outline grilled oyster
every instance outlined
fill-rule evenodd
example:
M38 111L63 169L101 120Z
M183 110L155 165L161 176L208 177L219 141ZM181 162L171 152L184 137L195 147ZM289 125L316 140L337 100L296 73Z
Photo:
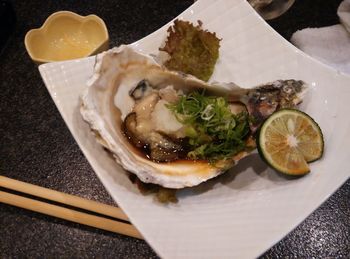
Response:
M81 114L94 132L99 142L113 154L117 162L127 170L135 174L141 181L175 189L197 185L224 172L252 151L255 147L254 133L263 120L279 108L294 107L301 102L306 86L302 81L290 80L282 80L250 89L243 89L232 83L206 83L192 76L168 70L158 64L149 56L138 53L129 46L123 45L97 56L94 73L82 98ZM179 97L199 90L205 90L205 94L216 97L225 96L229 103L232 113L239 113L246 110L252 119L247 133L244 138L245 146L229 158L222 159L212 163L205 159L191 159L186 156L189 150L186 141L184 126L166 106L177 101Z

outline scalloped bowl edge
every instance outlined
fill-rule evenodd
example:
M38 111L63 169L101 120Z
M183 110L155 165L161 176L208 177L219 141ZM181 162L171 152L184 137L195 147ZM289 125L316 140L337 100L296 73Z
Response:
M27 51L31 59L37 64L81 58L93 55L108 49L109 47L109 37L107 28L103 20L96 15L92 14L86 16L82 16L70 11L60 11L52 14L48 17L40 28L33 29L27 32L24 42Z

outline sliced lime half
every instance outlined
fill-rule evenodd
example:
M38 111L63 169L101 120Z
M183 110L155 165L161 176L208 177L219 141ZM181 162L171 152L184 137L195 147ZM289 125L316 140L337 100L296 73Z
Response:
M259 133L257 146L260 154L267 163L276 170L282 173L290 175L302 175L308 173L310 170L307 163L317 160L322 156L324 148L324 143L322 131L316 122L307 114L298 110L290 109L282 109L271 115L262 125Z

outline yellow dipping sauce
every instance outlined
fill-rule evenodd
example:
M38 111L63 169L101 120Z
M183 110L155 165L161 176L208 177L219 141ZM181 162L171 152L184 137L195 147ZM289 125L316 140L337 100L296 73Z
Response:
M48 59L60 61L62 60L73 59L82 57L86 56L91 53L94 49L99 46L94 42L89 41L87 37L83 33L82 31L78 31L71 34L64 34L63 37L55 39L50 43L46 51L46 55L45 55Z

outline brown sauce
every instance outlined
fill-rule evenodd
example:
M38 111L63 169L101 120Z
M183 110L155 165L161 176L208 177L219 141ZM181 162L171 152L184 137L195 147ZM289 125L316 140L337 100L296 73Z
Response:
M166 138L182 147L179 149L173 150L160 147L156 150L157 154L155 156L155 151L151 149L150 145L146 143L142 143L132 131L126 126L126 122L127 118L122 122L122 128L123 134L130 144L135 152L140 156L157 163L166 163L183 160L191 160L186 156L191 149L187 138L179 139L173 139L168 136L162 135ZM162 157L162 159L156 159L156 157Z

